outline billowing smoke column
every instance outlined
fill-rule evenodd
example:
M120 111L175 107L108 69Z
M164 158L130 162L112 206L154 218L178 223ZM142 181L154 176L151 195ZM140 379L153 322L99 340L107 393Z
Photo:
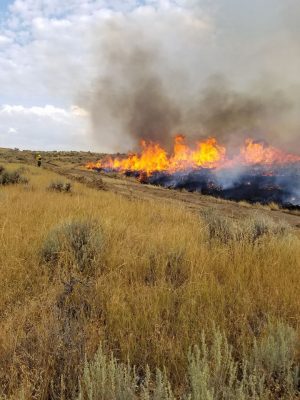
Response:
M299 148L300 121L298 114L300 107L300 89L299 80L300 58L299 45L300 35L297 23L300 15L299 0L267 0L263 2L232 2L225 7L218 1L219 10L213 9L212 2L198 2L184 0L160 2L153 0L120 13L110 12L100 26L95 28L94 41L98 76L84 99L84 105L90 112L94 135L100 143L117 152L133 149L134 153L123 159L106 160L89 167L104 170L111 170L137 175L142 182L162 185L166 187L183 188L233 199L299 205L299 161L291 157L281 162L282 155ZM180 131L191 141L197 141L194 148L187 148L184 142L176 140L177 151L172 151L172 139ZM256 150L254 160L249 157L249 148ZM265 141L275 147L257 146ZM135 152L140 142L143 148L140 153ZM248 137L253 138L248 146L244 144ZM201 7L206 3L208 8Z
M180 122L181 116L181 110L164 85L162 76L158 72L156 64L159 59L159 53L156 47L143 37L143 32L135 25L111 21L106 27L100 53L104 56L101 62L105 64L103 73L96 82L90 97L91 103L90 107L93 125L96 136L100 136L104 140L108 139L108 132L118 140L118 151L128 140L133 144L139 143L141 139L159 141L163 144L167 144L170 134Z
M264 22L252 3L246 6L256 12L248 13L245 27L233 19L230 26L224 23L225 8L216 14L209 7L204 9L198 3L183 0L179 2L168 1L162 2L151 1L123 13L110 12L93 31L93 42L96 65L96 78L83 98L83 105L90 112L94 136L100 144L117 152L133 149L143 140L157 142L170 148L173 135L181 132L190 138L208 137L212 135L232 148L237 147L249 136L259 140L263 139L290 152L299 141L300 125L298 115L300 104L300 87L298 81L300 62L298 28L289 21L300 13L296 0L288 0L288 7L276 0L272 9L273 17L278 19L275 31L274 21L265 20L266 25L274 23L268 35L265 30L259 34ZM243 7L236 3L234 11L243 17ZM252 34L256 28L257 34Z
M137 145L141 140L156 141L166 146L171 144L172 137L179 131L190 137L214 135L229 143L239 145L251 131L258 137L273 138L280 137L279 128L285 124L283 117L293 109L293 101L283 92L270 87L261 87L244 91L234 89L223 75L217 74L208 78L203 82L190 82L187 71L173 70L162 56L160 47L156 47L143 38L142 32L132 28L113 24L108 26L106 31L107 39L102 50L104 71L95 84L90 99L90 108L95 135L105 141L110 141L109 131L117 142L115 146L118 151L128 144ZM137 45L134 37L140 37Z

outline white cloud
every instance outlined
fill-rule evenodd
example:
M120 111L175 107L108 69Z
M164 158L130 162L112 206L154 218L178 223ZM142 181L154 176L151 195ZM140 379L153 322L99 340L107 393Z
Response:
M27 108L21 105L3 105L0 109L0 115L6 115L11 116L15 114L23 115L25 116L30 115L44 118L45 117L58 121L63 120L70 115L65 109L58 108L51 105L47 105L43 107L36 106Z
M4 35L0 35L0 48L6 46L12 42L12 39Z
M37 146L55 147L54 137L61 144L72 147L74 143L72 131L77 132L78 119L85 120L84 135L89 131L87 113L81 108L72 108L72 104L77 101L78 95L88 92L98 75L104 60L99 63L99 42L101 42L101 35L105 35L105 26L108 21L128 20L128 24L134 24L138 27L148 26L148 35L153 35L160 42L160 36L164 37L165 48L167 52L170 43L175 42L177 47L173 55L181 49L186 38L182 32L187 31L189 41L193 41L195 32L210 30L210 22L198 11L198 7L188 8L185 1L145 0L142 5L138 0L119 0L115 1L101 0L15 0L10 7L7 19L0 24L0 104L7 104L0 107L1 145L10 144L11 135L7 137L13 118L17 119L15 138L28 147ZM108 143L99 143L99 149L108 148ZM60 131L59 135L53 134L53 125ZM93 143L91 137L86 136L85 143ZM20 147L17 142L12 145ZM41 127L42 121L46 125Z
M77 106L73 106L68 109L59 108L52 105L27 107L20 105L2 105L0 108L0 147L18 147L24 149L30 148L35 149L47 149L51 150L60 149L72 149L79 150L92 148L91 142L86 141L88 127L88 123L85 112Z
M89 117L89 112L86 110L76 105L72 105L71 107L71 111L72 115L78 116L81 117Z

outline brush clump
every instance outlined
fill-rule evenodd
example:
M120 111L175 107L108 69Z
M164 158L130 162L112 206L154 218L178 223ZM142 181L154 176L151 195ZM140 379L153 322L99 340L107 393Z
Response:
M0 185L5 185L18 184L27 184L29 180L25 177L21 175L22 170L9 171L6 169L1 165L0 166Z
M72 184L70 182L66 182L56 181L57 182L53 182L48 186L48 190L53 191L59 192L70 193L72 188Z
M125 364L119 362L113 354L108 358L101 346L92 360L85 362L79 388L79 394L77 400L95 400L100 399L119 400L123 399L130 400L180 400L237 400L290 399L299 394L298 386L300 382L300 365L297 361L297 343L295 330L284 324L279 322L275 324L268 323L265 334L259 341L254 340L249 351L240 360L235 356L235 352L226 335L215 327L212 327L212 339L208 339L203 331L200 344L190 347L187 358L187 371L183 379L188 381L186 392L179 396L175 396L167 374L159 369L152 375L149 366L145 366L143 374L138 375L136 367L131 366L129 362Z
M103 237L100 226L96 222L85 220L75 220L59 225L51 230L44 241L41 251L41 261L48 265L50 269L55 269L56 267L69 266L80 272L87 272L93 268L99 259L100 254L103 247Z
M239 242L245 241L252 242L256 242L260 239L267 237L283 237L291 233L291 229L289 225L283 222L275 222L272 218L257 213L252 216L247 218L242 221L238 221L231 218L220 215L213 208L202 212L201 216L207 226L208 236L210 240L216 240L224 244L227 244L234 241Z

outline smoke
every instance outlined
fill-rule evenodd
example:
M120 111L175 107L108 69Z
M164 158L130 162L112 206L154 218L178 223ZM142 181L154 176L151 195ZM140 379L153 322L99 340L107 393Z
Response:
M205 12L196 5L186 6L181 7L169 4L167 8L141 7L126 14L112 14L94 29L93 37L98 75L89 92L84 97L85 106L90 112L94 135L100 143L107 145L118 151L124 151L138 144L141 139L158 141L165 145L169 145L174 134L181 133L191 137L215 136L225 143L238 144L247 136L269 141L287 149L293 149L299 138L300 125L297 111L300 105L300 85L296 85L295 66L300 66L300 53L294 50L295 36L299 38L299 30L295 24L288 24L296 19L290 8L285 10L279 24L280 29L274 37L274 31L262 38L258 35L252 40L246 29L242 33L229 31L226 24L218 26L218 14ZM298 10L295 0L290 0L288 4Z
M222 142L240 145L245 138L251 136L268 140L281 135L278 131L278 125L281 118L292 106L291 102L287 99L284 93L270 89L263 93L261 90L257 91L253 88L249 88L246 92L236 90L223 76L213 76L209 81L205 87L199 91L199 95L194 100L188 107L185 124L189 126L189 130L198 133L200 130L205 136L212 135L218 137Z
M104 45L101 53L105 61L107 69L104 76L100 77L96 83L96 89L91 98L91 112L94 129L100 132L105 126L105 131L114 129L114 134L119 137L118 130L121 135L128 134L137 142L141 139L159 141L166 145L169 135L180 120L180 109L170 96L155 65L159 57L159 51L142 38L142 32L110 22L106 28ZM136 37L140 38L137 43Z
M242 201L242 200L254 203L259 202L263 204L267 204L274 202L290 209L299 209L300 205L300 184L299 167L295 166L286 167L280 166L275 169L271 175L266 174L267 170L263 167L256 167L250 169L244 168L236 168L218 171L205 169L178 171L170 174L164 171L157 172L144 179L143 183L148 183L174 189L185 189L191 192L198 192L229 200Z

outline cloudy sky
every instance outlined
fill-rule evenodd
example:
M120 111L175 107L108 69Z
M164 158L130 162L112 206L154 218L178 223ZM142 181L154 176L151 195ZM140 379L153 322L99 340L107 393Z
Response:
M136 42L144 41L160 49L160 58L156 62L169 67L160 69L161 79L166 82L169 92L176 96L176 91L187 98L195 87L200 88L211 75L222 74L241 90L262 81L276 82L275 89L296 90L300 85L299 73L300 69L299 26L300 9L298 0L137 0L110 1L104 0L0 0L0 147L17 147L23 149L63 149L109 151L114 150L124 150L131 145L129 138L120 145L120 137L105 124L94 125L91 116L91 107L95 115L94 90L101 77L107 77L112 66L107 59L107 30L116 25L130 29L130 35L126 35L122 45L124 49ZM190 82L180 86L181 80L169 80L172 74L183 77L182 82ZM293 125L293 142L297 135ZM106 94L101 93L103 104Z

